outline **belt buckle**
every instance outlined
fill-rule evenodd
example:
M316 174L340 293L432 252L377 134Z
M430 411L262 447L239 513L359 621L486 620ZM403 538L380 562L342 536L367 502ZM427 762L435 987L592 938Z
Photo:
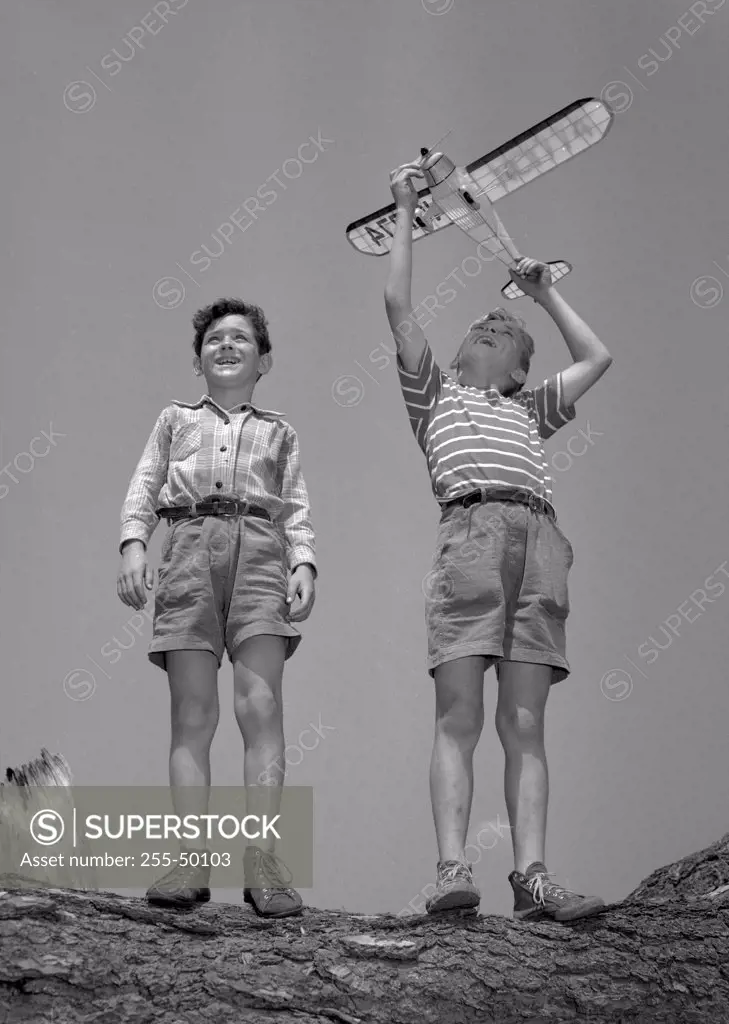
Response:
M214 500L213 505L216 510L214 514L229 517L235 516L239 511L239 502L235 499L219 499L218 501Z

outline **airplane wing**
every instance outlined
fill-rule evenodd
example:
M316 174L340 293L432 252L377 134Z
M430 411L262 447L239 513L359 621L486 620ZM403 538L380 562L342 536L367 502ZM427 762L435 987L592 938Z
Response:
M588 98L576 101L490 153L468 165L466 169L492 202L510 193L589 148L604 138L615 116L608 106L600 100Z
M352 223L346 229L346 234L349 241L357 250L366 254L378 256L386 254L391 248L396 216L396 207L394 203ZM438 214L427 218L431 229L421 227L414 223L412 236L414 241L449 226L452 222L445 214ZM428 187L418 190L419 205L426 213L433 203Z
M485 193L492 202L506 195L589 148L605 136L615 116L603 101L589 97L574 102L500 147L468 165L466 169L479 186L479 194ZM393 203L347 226L346 236L355 249L366 254L380 256L390 251L395 221L395 204ZM431 232L414 224L413 241L450 225L453 221L443 213L433 218ZM418 190L420 205L426 210L432 202L429 188Z

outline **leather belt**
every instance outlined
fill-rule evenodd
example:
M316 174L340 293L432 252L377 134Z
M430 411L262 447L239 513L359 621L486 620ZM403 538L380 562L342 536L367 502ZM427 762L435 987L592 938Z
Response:
M546 515L552 520L556 520L556 514L551 504L544 499L525 490L517 488L490 488L482 491L473 491L443 503L442 507L447 508L457 504L467 508L477 503L496 502L510 502L522 504L529 507L533 511Z
M227 499L214 497L200 502L194 502L190 505L179 505L157 508L156 515L161 519L166 519L169 524L180 519L211 515L227 517L243 516L248 515L265 519L270 521L271 517L267 510L259 506L253 505L247 501L236 499Z

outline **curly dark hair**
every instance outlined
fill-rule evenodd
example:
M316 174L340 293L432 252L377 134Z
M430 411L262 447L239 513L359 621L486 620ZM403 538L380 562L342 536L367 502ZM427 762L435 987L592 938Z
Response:
M192 322L195 332L193 343L193 348L196 356L200 357L202 345L205 334L212 324L218 320L229 315L240 315L248 318L254 330L260 356L272 351L272 347L268 330L268 321L262 309L256 305L237 298L221 298L195 312L192 318Z

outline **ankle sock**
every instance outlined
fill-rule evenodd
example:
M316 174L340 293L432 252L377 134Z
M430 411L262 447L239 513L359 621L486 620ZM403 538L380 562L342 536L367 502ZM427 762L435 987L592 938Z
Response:
M525 876L528 877L537 873L547 873L546 867L544 863L540 861L535 861L529 865L524 873Z

